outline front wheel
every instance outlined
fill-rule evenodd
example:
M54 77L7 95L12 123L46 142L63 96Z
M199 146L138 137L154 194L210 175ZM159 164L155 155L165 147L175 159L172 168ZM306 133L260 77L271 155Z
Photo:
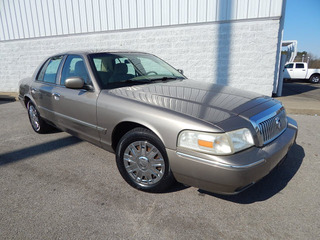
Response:
M170 168L167 155L163 144L159 138L149 130L144 128L135 128L124 135L121 139L117 147L116 154L116 160L119 171L127 183L140 190L148 192L162 192L169 188L174 183L174 178Z
M316 74L314 75L312 75L309 79L310 82L313 83L319 83L320 79L320 75Z

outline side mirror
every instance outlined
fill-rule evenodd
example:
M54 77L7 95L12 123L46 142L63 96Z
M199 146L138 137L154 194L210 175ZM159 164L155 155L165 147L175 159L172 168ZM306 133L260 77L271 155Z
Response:
M177 69L177 70L180 74L184 75L184 71L181 69Z
M82 78L78 77L72 77L65 80L65 85L67 88L76 89L82 89L84 86L84 80Z

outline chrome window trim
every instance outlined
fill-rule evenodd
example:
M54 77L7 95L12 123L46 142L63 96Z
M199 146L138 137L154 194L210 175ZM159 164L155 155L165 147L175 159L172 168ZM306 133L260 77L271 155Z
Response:
M62 70L66 61L66 60L68 56L69 55L63 55L63 58L60 65L57 73L56 84L58 86L60 85L61 79Z

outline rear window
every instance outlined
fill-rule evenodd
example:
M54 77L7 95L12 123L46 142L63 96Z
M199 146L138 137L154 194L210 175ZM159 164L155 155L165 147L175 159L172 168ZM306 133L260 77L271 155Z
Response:
M296 64L296 68L304 68L304 64L298 63Z
M50 60L49 58L43 65L38 73L36 80L39 81L43 81L43 76L44 78L45 71Z
M58 57L53 57L48 60L47 61L43 66L39 72L37 77L36 80L51 83L55 83L58 70L63 56L56 56Z

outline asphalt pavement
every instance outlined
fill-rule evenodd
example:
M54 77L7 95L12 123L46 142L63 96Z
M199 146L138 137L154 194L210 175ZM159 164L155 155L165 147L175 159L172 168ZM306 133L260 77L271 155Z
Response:
M293 80L284 82L282 96L276 98L283 103L286 109L287 113L295 114L320 115L320 84L314 84L307 82L304 80Z
M320 116L300 115L290 115L299 123L299 132L296 144L292 147L285 162L257 184L239 195L225 196L209 193L196 188L177 185L165 193L159 194L146 193L133 189L122 179L116 167L114 155L95 146L63 132L41 135L34 133L29 123L26 111L20 103L0 100L0 137L0 239L180 239L318 239L320 235L320 190L320 159L319 154L320 130Z

